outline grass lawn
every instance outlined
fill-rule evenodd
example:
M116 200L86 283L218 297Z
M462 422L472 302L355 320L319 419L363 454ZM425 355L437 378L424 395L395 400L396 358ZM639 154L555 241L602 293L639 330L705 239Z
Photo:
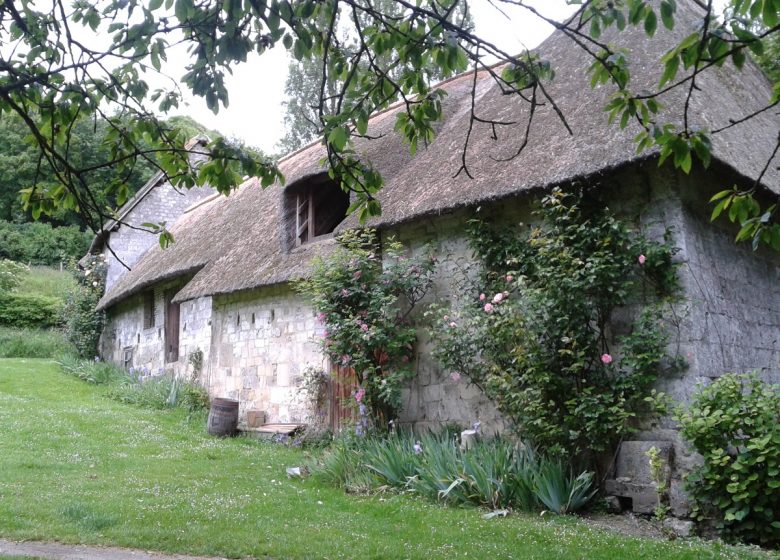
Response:
M179 553L235 557L312 558L403 558L634 559L770 558L771 554L698 541L666 542L631 538L595 529L574 518L513 515L504 519L482 520L480 510L447 508L396 494L357 498L309 481L288 480L284 468L299 465L305 459L301 452L245 439L218 440L205 435L204 418L188 419L184 411L156 412L117 403L102 396L101 389L61 374L53 363L41 360L0 359L0 537L122 546Z
M24 277L17 291L23 293L47 296L58 298L64 298L66 293L76 286L76 282L69 270L60 270L54 267L40 266L31 266L29 272Z

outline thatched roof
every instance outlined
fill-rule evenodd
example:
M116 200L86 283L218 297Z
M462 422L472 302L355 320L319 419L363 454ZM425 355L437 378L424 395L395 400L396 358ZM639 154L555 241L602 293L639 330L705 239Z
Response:
M498 161L514 154L522 141L528 105L502 93L485 71L478 76L476 92L479 117L517 122L517 126L498 129L499 139L494 141L487 125L475 125L468 151L468 161L473 180L462 173L456 178L469 120L473 74L464 74L443 83L445 119L438 128L436 140L426 149L419 149L414 158L392 129L399 106L372 117L368 134L382 138L358 142L358 150L382 172L386 183L379 196L383 213L368 224L380 228L557 184L598 175L656 155L652 153L637 155L633 138L639 130L632 124L624 130L608 123L603 108L613 90L610 85L591 90L586 70L591 63L587 55L560 32L555 33L536 50L551 63L557 75L547 88L560 107L574 133L570 135L550 105L538 108L528 145L519 157L506 161ZM216 199L188 214L173 228L178 243L164 251L154 247L100 301L105 308L157 281L200 269L191 282L176 296L178 300L236 291L281 282L304 274L311 254L331 248L332 242L320 242L290 250L283 215L284 190L275 186L263 190L251 181L229 197ZM765 106L772 90L768 79L749 61L741 73L729 65L699 75L690 111L694 126L716 129L726 125L736 110L746 115ZM748 180L756 180L775 146L780 120L776 111L769 111L713 137L713 158ZM690 1L678 3L678 20L674 31L660 29L652 40L639 28L602 39L629 48L634 90L651 89L658 82L659 59L671 46L689 34L703 12ZM326 152L317 142L279 161L289 186L323 171L320 162ZM763 177L763 186L780 195L780 172L773 165ZM660 99L666 106L679 111L686 92L680 87ZM349 217L339 228L357 225L355 217Z

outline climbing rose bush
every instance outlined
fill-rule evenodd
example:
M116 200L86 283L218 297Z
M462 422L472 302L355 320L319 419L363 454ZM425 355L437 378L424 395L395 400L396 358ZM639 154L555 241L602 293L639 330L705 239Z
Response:
M674 252L669 237L659 244L631 231L603 207L557 189L543 199L539 213L542 223L519 236L517 226L502 231L479 220L470 223L470 243L479 266L477 271L468 271L457 293L465 294L452 305L429 309L435 345L434 355L454 379L464 376L483 391L522 435L547 451L595 462L597 454L610 450L626 435L661 369L674 362L666 355L667 338L658 302L672 301L676 283ZM616 338L611 332L611 319L616 308L630 304L641 310L628 333Z
M401 387L414 375L413 362L417 331L410 319L410 314L431 286L434 270L434 258L427 249L414 256L408 256L400 243L390 240L380 246L375 230L365 229L346 232L338 237L339 247L330 255L313 259L311 276L297 285L299 291L309 297L323 327L321 344L332 363L353 369L359 385L354 396L355 405L361 407L361 423L367 416L375 426L383 426L396 417L401 405Z

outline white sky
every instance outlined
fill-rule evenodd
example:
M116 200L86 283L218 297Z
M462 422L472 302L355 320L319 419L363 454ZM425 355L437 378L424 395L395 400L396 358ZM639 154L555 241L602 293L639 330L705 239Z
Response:
M238 137L268 153L275 152L277 143L284 133L283 116L284 85L287 74L288 61L286 49L280 46L262 55L257 55L235 69L233 75L226 78L231 104L216 115L208 110L203 99L186 96L187 104L172 114L188 114L209 128L218 130L228 136ZM470 6L476 29L476 34L492 42L507 52L518 53L525 49L534 48L552 32L552 28L522 8L501 3L505 16L486 0L470 0ZM564 0L531 0L530 4L546 16L559 20L574 12L577 6L568 6ZM169 52L170 76L180 76L186 61ZM722 10L728 0L715 0L716 11Z
M204 100L187 95L187 105L172 113L189 115L209 128L218 130L226 135L237 137L267 152L274 152L276 144L283 135L283 115L284 85L287 73L288 60L286 51L280 46L260 56L256 55L234 69L234 74L226 79L231 104L214 115L206 106ZM504 5L503 9L511 20L500 13L485 0L471 0L470 6L478 35L493 42L508 52L519 52L525 48L533 48L552 32L552 28L520 8ZM574 8L566 5L564 0L533 0L533 4L545 15L559 19L572 12ZM184 65L183 53L168 53L169 60L168 73L173 76L181 76Z

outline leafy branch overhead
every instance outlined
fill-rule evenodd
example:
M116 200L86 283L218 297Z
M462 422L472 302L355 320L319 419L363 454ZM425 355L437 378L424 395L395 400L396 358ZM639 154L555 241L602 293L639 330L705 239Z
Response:
M470 118L462 149L461 167L451 172L472 176L466 155L478 122L496 130L518 125L523 140L515 157L528 145L537 109L545 105L571 133L566 114L552 92L556 69L535 53L512 54L472 31L464 0L399 0L390 4L358 0L117 0L35 3L29 0L6 0L0 7L3 50L0 56L0 114L18 114L30 131L30 141L39 147L39 162L54 169L59 185L34 185L24 193L25 202L35 215L50 214L63 207L87 213L89 226L97 230L113 215L90 189L90 175L110 165L120 170L108 188L119 205L127 195L126 178L144 161L165 173L176 186L187 187L208 183L226 194L247 175L258 176L263 186L284 180L274 161L222 140L203 148L212 161L194 166L184 131L166 124L157 116L178 106L183 96L176 82L166 76L166 51L185 46L189 57L179 81L216 111L230 102L225 77L235 66L274 47L286 49L299 62L318 68L319 82L313 116L326 148L330 172L353 197L352 208L363 220L382 211L376 196L384 184L381 174L360 156L357 142L370 136L369 115L400 102L395 129L413 152L433 140L443 113L443 91L432 80L473 71ZM699 23L658 61L656 86L636 88L630 54L603 38L637 27L653 40L660 29L680 26L680 0L566 0L577 8L566 22L553 21L525 0L495 0L496 9L510 5L552 25L589 58L591 85L611 88L613 94L604 108L616 127L637 126L637 150L654 150L684 172L710 163L713 138L762 114L776 115L780 94L777 66L780 0L729 0L724 14L715 15L712 1L697 0ZM750 55L766 65L773 87L763 106L746 114L738 105L719 129L702 128L693 118L692 101L705 85L705 75L726 64L742 69ZM736 185L719 209L738 208L724 214L743 227L739 237L780 247L777 205L759 201L765 175L777 166L778 144L765 150L768 159L753 184ZM87 167L75 163L69 140L75 123L86 117L109 124L110 158ZM504 93L525 105L524 122L493 120L480 113L476 74L488 75ZM152 74L162 74L171 87L151 89ZM678 93L679 103L664 106L670 92Z

